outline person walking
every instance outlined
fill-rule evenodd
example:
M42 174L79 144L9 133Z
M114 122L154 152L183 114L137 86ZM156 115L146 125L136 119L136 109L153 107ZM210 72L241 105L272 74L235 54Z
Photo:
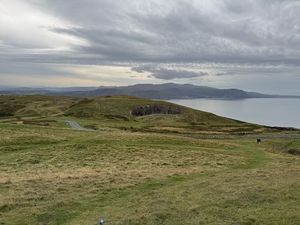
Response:
M105 221L103 218L100 218L99 223L100 225L104 225Z

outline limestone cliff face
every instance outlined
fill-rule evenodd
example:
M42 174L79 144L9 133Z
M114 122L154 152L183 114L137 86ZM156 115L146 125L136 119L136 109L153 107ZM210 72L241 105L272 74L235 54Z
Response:
M134 116L140 116L156 114L180 114L181 112L182 111L178 108L173 107L169 106L155 105L143 105L145 106L140 105L138 106L136 106L132 109L131 114Z

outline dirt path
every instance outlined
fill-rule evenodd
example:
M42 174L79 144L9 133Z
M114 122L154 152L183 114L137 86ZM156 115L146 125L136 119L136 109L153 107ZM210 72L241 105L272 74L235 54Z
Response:
M67 125L71 127L73 129L84 131L94 131L94 130L86 128L83 127L76 122L74 121L65 121Z

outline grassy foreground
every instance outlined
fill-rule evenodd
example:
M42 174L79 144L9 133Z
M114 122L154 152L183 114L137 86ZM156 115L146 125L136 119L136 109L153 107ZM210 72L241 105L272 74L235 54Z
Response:
M20 111L0 121L0 225L16 225L97 224L99 216L106 218L106 224L146 225L163 224L169 225L174 224L249 225L253 224L298 225L300 220L300 158L297 151L300 147L299 133L295 131L274 134L271 130L260 145L255 144L255 132L265 136L266 129L258 126L220 118L200 112L188 111L189 115L206 115L206 125L202 117L189 121L169 115L132 118L127 114L127 110L114 112L110 109L90 110L94 116L77 116L79 104L70 108L65 105L47 108L49 115L35 115L33 111L46 112L42 107L33 108L31 115L24 112L30 107L26 105L22 115ZM96 127L96 131L79 131L68 128L64 123L64 119L74 119L83 125ZM218 128L205 130L204 127L213 122L229 129L221 131L222 136L218 136ZM236 126L244 132L249 131L249 136L236 133ZM41 120L52 121L45 127ZM120 119L120 112L129 119ZM106 117L109 112L116 117ZM73 112L68 115L61 111Z

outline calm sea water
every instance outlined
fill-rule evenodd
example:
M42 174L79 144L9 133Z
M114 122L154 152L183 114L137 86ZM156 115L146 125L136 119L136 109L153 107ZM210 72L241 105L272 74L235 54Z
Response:
M175 100L170 100L170 102L197 109L213 113L221 116L264 125L274 126L293 127L300 128L300 99L276 98L260 98L258 99L232 100L199 99Z

